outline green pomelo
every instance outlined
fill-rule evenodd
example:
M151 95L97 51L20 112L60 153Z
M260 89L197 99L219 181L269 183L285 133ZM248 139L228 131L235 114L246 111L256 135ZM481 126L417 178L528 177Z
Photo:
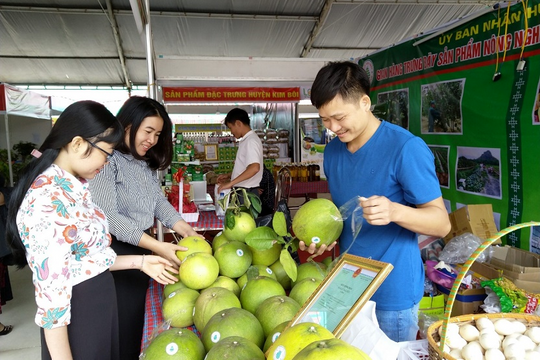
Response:
M332 256L329 256L325 257L322 261L323 264L327 266L327 270L330 265L331 265L332 261L333 261Z
M221 360L225 359L238 360L265 360L265 356L261 349L252 342L244 338L237 336L230 336L218 342L207 354L205 360Z
M260 276L265 276L277 280L277 278L273 271L268 266L260 265L252 265L245 274L238 278L237 281L238 286L239 285L240 289L243 289L248 280L248 273L253 270L250 269L253 268L257 270L256 274L254 271L254 275L253 278Z
M230 242L229 241L223 233L222 231L216 235L212 241L212 248L214 252L222 245L228 242Z
M249 214L241 211L238 215L233 215L234 223L232 227L229 227L229 224L227 220L227 214L225 220L225 227L223 233L228 240L232 241L236 241L245 242L245 238L252 230L256 228L256 224L254 218Z
M210 244L206 240L196 236L189 236L181 239L178 243L179 246L185 247L189 250L183 251L176 251L176 255L182 262L188 256L193 253L200 252L204 252L212 255L212 248Z
M249 281L248 281L242 290L240 296L240 301L243 308L254 314L261 303L270 297L278 295L285 296L285 291L279 282L275 279L265 276L261 276Z
M293 299L287 296L278 295L269 298L263 301L256 309L255 315L261 324L263 328L265 336L268 336L270 332L278 325L284 322L292 320L299 310L301 306Z
M278 258L278 260L269 266L276 276L277 279L284 288L286 290L290 290L292 286L292 280L287 274L280 260Z
M313 342L300 351L294 358L294 360L372 360L369 356L361 350L340 339L334 338L333 339L323 340Z
M232 278L237 278L244 274L252 263L252 252L247 244L237 241L231 241L221 246L215 251L214 256L219 264L220 274Z
M245 309L237 308L228 308L214 315L208 322L202 334L202 341L207 351L224 339L231 336L238 336L246 339L255 344L258 348L262 348L265 339L262 327L254 315Z
M217 278L219 274L219 265L216 259L211 254L200 252L198 253L194 253L185 258L180 268L180 280L188 287L192 289L198 290L206 288L212 284Z
M272 264L279 259L282 248L282 244L275 242L270 249L262 250L258 250L252 247L250 247L253 255L253 259L252 264L257 265L263 265L268 266Z
M313 278L304 279L295 285L290 291L289 296L296 301L302 306L303 306L316 289L321 284L322 280Z
M193 316L193 320L196 327L199 331L203 331L209 319L215 314L225 309L231 308L233 307L240 308L241 304L239 300L232 291L221 287L216 287L203 290L200 294L195 304Z
M333 334L330 331L318 324L309 322L303 322L295 325L285 330L281 334L271 346L268 350L267 355L268 359L292 360L300 351L313 342L323 340L335 338Z
M273 329L272 329L267 337L265 342L264 345L263 350L266 354L266 352L269 348L276 340L287 326L289 324L289 320L284 322L278 325Z
M169 296L164 299L162 306L163 317L165 321L170 321L171 326L179 328L193 325L193 312L196 300L199 296L199 292L188 288L183 288L171 293Z
M318 248L321 244L329 245L335 241L340 235L343 229L343 222L342 217L337 207L330 200L322 198L313 199L302 205L295 215L292 222L292 228L295 236L309 246L312 242L316 244Z
M144 352L143 358L146 360L161 360L165 359L170 360L203 360L205 356L205 349L202 342L196 334L187 329L179 329L175 328L164 331L154 338Z
M163 291L163 298L164 298L168 297L171 293L187 287L187 286L180 281L175 282L177 283L169 284L165 285Z
M292 282L292 288L299 282L307 278L313 278L321 280L325 279L327 266L322 263L316 262L306 262L298 265L297 270L297 280Z
M219 276L213 284L209 286L209 288L216 287L220 287L225 288L231 291L238 297L240 296L241 289L240 288L236 281L228 277L224 276Z

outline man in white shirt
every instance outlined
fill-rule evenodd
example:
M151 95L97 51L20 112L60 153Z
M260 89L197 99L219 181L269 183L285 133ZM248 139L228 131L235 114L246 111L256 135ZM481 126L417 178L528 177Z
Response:
M261 140L255 132L251 129L249 116L245 110L238 108L233 108L227 115L224 121L225 124L239 143L232 174L223 174L218 177L218 191L234 188L243 188L256 195L259 196L258 189L262 178L263 170L263 149Z

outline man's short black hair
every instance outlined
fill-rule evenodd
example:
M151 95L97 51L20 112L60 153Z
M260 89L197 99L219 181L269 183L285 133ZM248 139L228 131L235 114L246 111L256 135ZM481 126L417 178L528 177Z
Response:
M225 124L229 124L233 123L237 120L241 121L244 125L250 126L250 121L248 113L244 110L240 108L235 108L231 110L230 110L227 114L224 121Z
M365 95L369 96L370 92L370 85L369 76L363 68L356 64L349 61L331 62L320 69L315 79L311 89L311 103L318 109L331 101L339 94L344 101L355 101Z

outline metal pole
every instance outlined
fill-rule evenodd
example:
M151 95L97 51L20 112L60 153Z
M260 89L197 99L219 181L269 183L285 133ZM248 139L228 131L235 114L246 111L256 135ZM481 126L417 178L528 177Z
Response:
M294 122L293 135L293 157L292 162L300 161L300 148L301 144L300 133L300 121L299 116L298 103L294 103Z
M146 15L145 31L146 47L147 73L148 78L147 83L147 89L148 97L153 99L157 99L157 95L155 83L155 79L153 49L152 34L151 30L150 9L149 0L145 0L144 4L145 8L144 10ZM163 224L158 219L156 226L156 236L158 241L164 241L164 235ZM162 171L158 171L157 174L159 181L163 176Z
M11 149L9 132L8 117L7 110L4 115L6 134L6 143L8 160L9 178L9 183L12 188L14 185L13 171L11 153Z
M153 48L152 35L151 28L150 9L149 0L145 0L145 10L147 21L145 25L146 45L147 70L148 76L148 97L153 99L157 99L157 96L155 82Z

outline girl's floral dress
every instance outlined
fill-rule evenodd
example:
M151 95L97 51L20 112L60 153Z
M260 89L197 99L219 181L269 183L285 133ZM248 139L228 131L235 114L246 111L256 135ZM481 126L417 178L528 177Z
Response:
M48 329L68 325L70 321L70 311L72 287L105 271L115 262L116 254L110 247L111 240L105 215L92 201L86 180L77 178L53 164L35 179L25 196L17 215L17 226L23 243L26 248L28 264L32 270L37 310L35 321L39 326Z

